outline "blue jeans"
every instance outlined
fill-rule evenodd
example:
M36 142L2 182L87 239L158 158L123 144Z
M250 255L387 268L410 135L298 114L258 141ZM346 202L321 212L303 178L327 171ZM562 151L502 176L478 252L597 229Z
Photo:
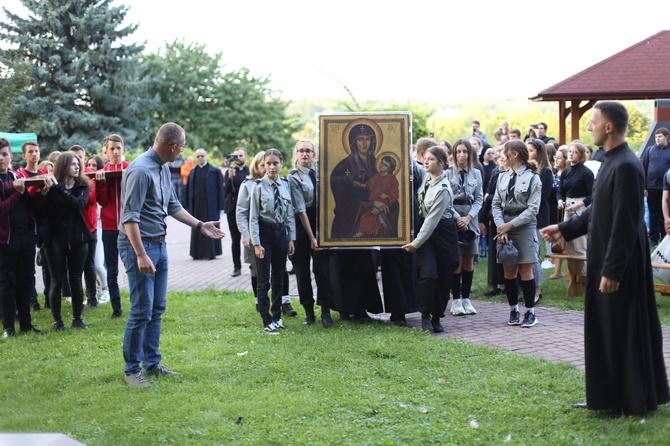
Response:
M137 264L137 257L128 238L119 236L118 241L119 252L126 270L130 292L131 307L126 326L123 343L123 352L126 374L135 373L141 369L140 362L146 371L156 366L161 360L161 355L159 349L162 315L166 308L166 299L168 272L168 264L167 251L165 242L148 241L142 240L145 251L154 264L156 271L154 275L145 274L140 271Z

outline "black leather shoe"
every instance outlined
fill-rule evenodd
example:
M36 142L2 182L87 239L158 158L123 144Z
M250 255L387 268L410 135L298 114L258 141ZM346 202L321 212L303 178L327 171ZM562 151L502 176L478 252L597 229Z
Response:
M286 303L281 305L281 309L283 314L287 316L292 317L297 316L297 310L293 309L290 303Z
M305 325L311 326L312 325L315 323L315 317L312 313L312 315L307 315L303 323Z
M421 326L422 330L427 331L431 331L433 328L431 320L431 316L428 314L429 315L422 314L421 321Z
M86 307L93 309L97 309L98 307L98 303L97 299L91 299L93 300L88 300L85 305L86 305Z
M58 321L54 322L54 330L57 331L64 331L65 329L64 323L61 321Z
M72 326L74 328L84 329L88 329L89 327L80 319L73 319Z
M44 334L41 330L37 329L35 326L31 325L30 328L24 329L22 327L21 331L20 329L21 333L29 333Z
M333 322L330 311L322 311L321 316L321 318L322 324L324 328L328 328L333 326Z
M440 333L444 332L444 329L440 322L439 318L438 320L433 320L432 323L432 331L435 333Z
M241 270L239 268L235 268L232 273L231 276L232 277L237 277L241 275Z
M11 328L8 328L4 329L2 336L4 338L6 338L15 337L16 335L15 329L10 327Z
M116 319L122 317L122 313L123 314L121 309L117 309L119 310L114 310L111 316L112 319Z

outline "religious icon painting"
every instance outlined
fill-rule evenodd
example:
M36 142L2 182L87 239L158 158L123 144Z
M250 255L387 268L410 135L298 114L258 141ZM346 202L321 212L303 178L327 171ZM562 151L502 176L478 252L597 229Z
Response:
M411 241L411 220L412 216L410 155L411 137L411 112L389 112L364 114L356 113L319 115L319 157L318 242L323 248L380 247L398 247Z

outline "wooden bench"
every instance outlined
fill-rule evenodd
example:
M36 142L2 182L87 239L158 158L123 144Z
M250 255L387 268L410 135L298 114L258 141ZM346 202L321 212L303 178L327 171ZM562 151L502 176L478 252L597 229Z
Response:
M584 294L583 293L583 288L581 284L586 282L586 276L581 275L584 262L588 259L584 255L568 254L549 254L545 257L552 259L563 259L567 260L568 272L568 279L569 283L566 292L566 297L572 297ZM655 283L654 285L655 291L664 294L670 294L670 285L665 284ZM654 268L670 270L670 264L652 262L652 267Z

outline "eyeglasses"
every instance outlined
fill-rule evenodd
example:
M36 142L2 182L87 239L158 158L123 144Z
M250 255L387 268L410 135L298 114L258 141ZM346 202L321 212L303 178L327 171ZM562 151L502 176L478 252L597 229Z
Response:
M186 145L187 144L181 145L177 144L179 143L173 143L175 144L171 144L177 146L180 150L180 151L184 149Z
M306 153L311 153L314 151L310 149L301 149L296 151L299 153L303 153L308 154Z

